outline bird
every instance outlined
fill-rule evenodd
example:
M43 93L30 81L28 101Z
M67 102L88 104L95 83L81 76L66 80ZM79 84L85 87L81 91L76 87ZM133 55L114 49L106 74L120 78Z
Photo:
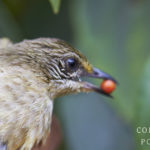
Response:
M69 44L62 40L55 38L40 38L29 40L24 40L18 43L12 43L8 38L2 38L0 41L0 150L31 150L35 146L39 144L44 144L51 130L51 123L52 119L53 109L54 100L59 97L64 95L82 92L90 92L94 91L111 97L112 96L104 92L99 88L90 82L82 81L81 77L90 77L95 78L110 79L116 82L114 78L106 73L92 66L87 59L81 52L74 48Z

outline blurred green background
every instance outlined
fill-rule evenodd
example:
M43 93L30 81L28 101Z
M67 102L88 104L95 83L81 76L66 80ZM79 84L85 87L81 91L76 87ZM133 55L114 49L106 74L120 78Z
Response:
M137 133L137 127L150 127L150 42L150 1L146 0L61 0L6 0L0 0L0 37L9 37L12 41L17 42L26 39L31 39L39 37L56 37L67 41L86 55L90 62L95 66L114 76L119 81L119 85L114 93L114 100L110 99L95 93L85 94L81 94L60 98L55 101L55 109L54 111L60 120L63 134L63 143L58 150L135 150L150 150L150 142L141 145L141 139L150 139L150 133L140 134ZM98 80L92 80L95 84L99 85L100 81Z

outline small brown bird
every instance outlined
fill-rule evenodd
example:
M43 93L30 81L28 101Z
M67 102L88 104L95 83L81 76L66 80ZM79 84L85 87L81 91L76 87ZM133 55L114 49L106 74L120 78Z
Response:
M0 39L0 150L31 150L32 148L40 143L45 143L47 137L50 131L51 121L52 116L53 106L54 99L60 96L72 93L82 92L86 92L95 91L109 96L92 84L87 82L81 81L80 77L89 77L109 79L115 81L112 77L105 73L93 67L81 53L63 41L58 39L52 38L40 38L33 40L25 40L22 42L16 44L12 44L9 40L5 39Z

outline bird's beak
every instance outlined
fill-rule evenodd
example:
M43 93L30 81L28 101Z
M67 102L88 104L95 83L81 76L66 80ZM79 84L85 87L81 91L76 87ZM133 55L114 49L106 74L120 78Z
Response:
M116 83L118 82L112 77L108 74L94 67L92 73L87 73L87 77L98 78L105 79L109 80L107 79L114 81Z
M89 72L85 72L81 75L84 77L88 77L97 78L106 79L107 80L108 79L114 81L117 85L117 81L112 77L106 73L96 68L93 68L92 72L88 73ZM88 82L84 82L84 88L88 90L86 91L94 91L101 94L111 97L113 97L111 95L106 93L102 90L96 86Z

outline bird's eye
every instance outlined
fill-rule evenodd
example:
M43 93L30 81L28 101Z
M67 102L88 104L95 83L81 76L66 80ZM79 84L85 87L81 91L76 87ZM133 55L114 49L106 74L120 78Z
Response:
M70 71L76 71L78 68L78 61L76 59L72 58L68 58L66 61L67 67Z

